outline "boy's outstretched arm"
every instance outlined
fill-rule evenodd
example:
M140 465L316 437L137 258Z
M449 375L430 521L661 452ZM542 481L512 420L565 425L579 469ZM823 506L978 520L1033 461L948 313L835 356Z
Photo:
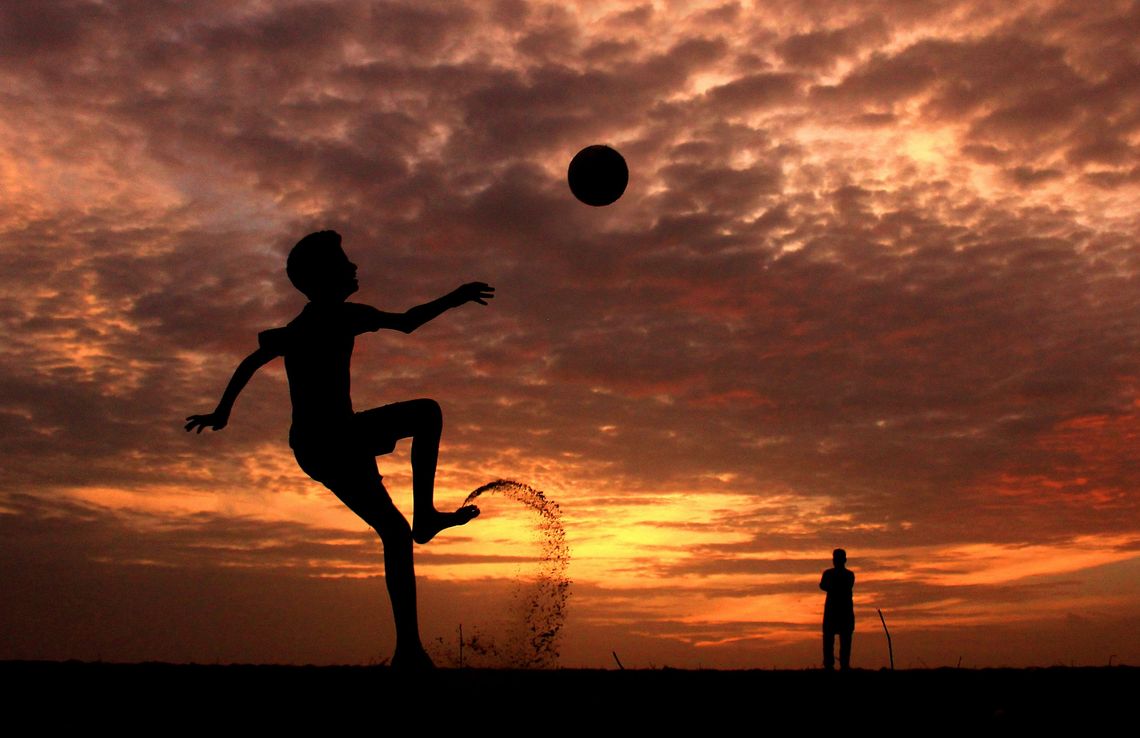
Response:
M410 333L448 310L470 302L486 305L488 300L494 298L494 288L483 282L472 282L461 286L450 293L430 302L414 307L403 313L378 313L382 317L375 329L388 328Z
M209 427L216 431L224 428L228 423L229 416L237 397L256 371L278 355L263 348L259 348L247 357L239 364L226 388L220 401L214 412L203 415L192 415L187 418L186 431L190 431L197 427L197 432L201 433L204 428Z

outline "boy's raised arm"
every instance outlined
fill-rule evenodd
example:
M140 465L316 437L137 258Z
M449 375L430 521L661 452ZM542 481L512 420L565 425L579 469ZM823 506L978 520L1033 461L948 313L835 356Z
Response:
M229 416L237 397L256 371L278 355L264 348L258 348L239 364L227 386L217 407L212 413L201 415L192 415L187 417L186 432L197 428L197 432L201 433L204 428L209 427L216 431L224 428L228 423Z
M385 313L378 311L376 323L372 330L386 328L410 333L448 310L470 302L486 305L488 300L494 298L494 288L484 282L474 282L465 284L449 293L430 302L414 307L403 313Z

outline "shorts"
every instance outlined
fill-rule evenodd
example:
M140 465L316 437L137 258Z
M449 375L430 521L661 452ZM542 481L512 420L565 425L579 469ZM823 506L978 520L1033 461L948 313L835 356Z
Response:
M400 439L409 435L394 428L392 422L401 402L354 414L344 425L313 430L298 430L295 425L290 432L290 443L299 466L307 475L331 489L344 483L381 478L376 468L375 457L391 453Z

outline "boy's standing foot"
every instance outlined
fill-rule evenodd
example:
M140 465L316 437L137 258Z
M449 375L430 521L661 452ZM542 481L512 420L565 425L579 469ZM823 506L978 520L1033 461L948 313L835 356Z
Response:
M479 515L479 508L473 505L468 505L450 513L445 513L434 510L425 513L417 512L414 516L412 535L414 542L424 544L432 540L437 533L447 528L463 525Z
M405 673L423 673L434 671L436 667L422 646L414 648L397 648L393 656L391 664L391 669Z

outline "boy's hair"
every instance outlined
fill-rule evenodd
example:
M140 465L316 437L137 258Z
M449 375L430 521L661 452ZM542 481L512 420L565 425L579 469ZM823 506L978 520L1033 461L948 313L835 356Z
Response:
M309 234L296 243L287 258L286 270L288 278L299 291L309 296L327 261L330 249L340 249L341 237L336 231L326 230Z

